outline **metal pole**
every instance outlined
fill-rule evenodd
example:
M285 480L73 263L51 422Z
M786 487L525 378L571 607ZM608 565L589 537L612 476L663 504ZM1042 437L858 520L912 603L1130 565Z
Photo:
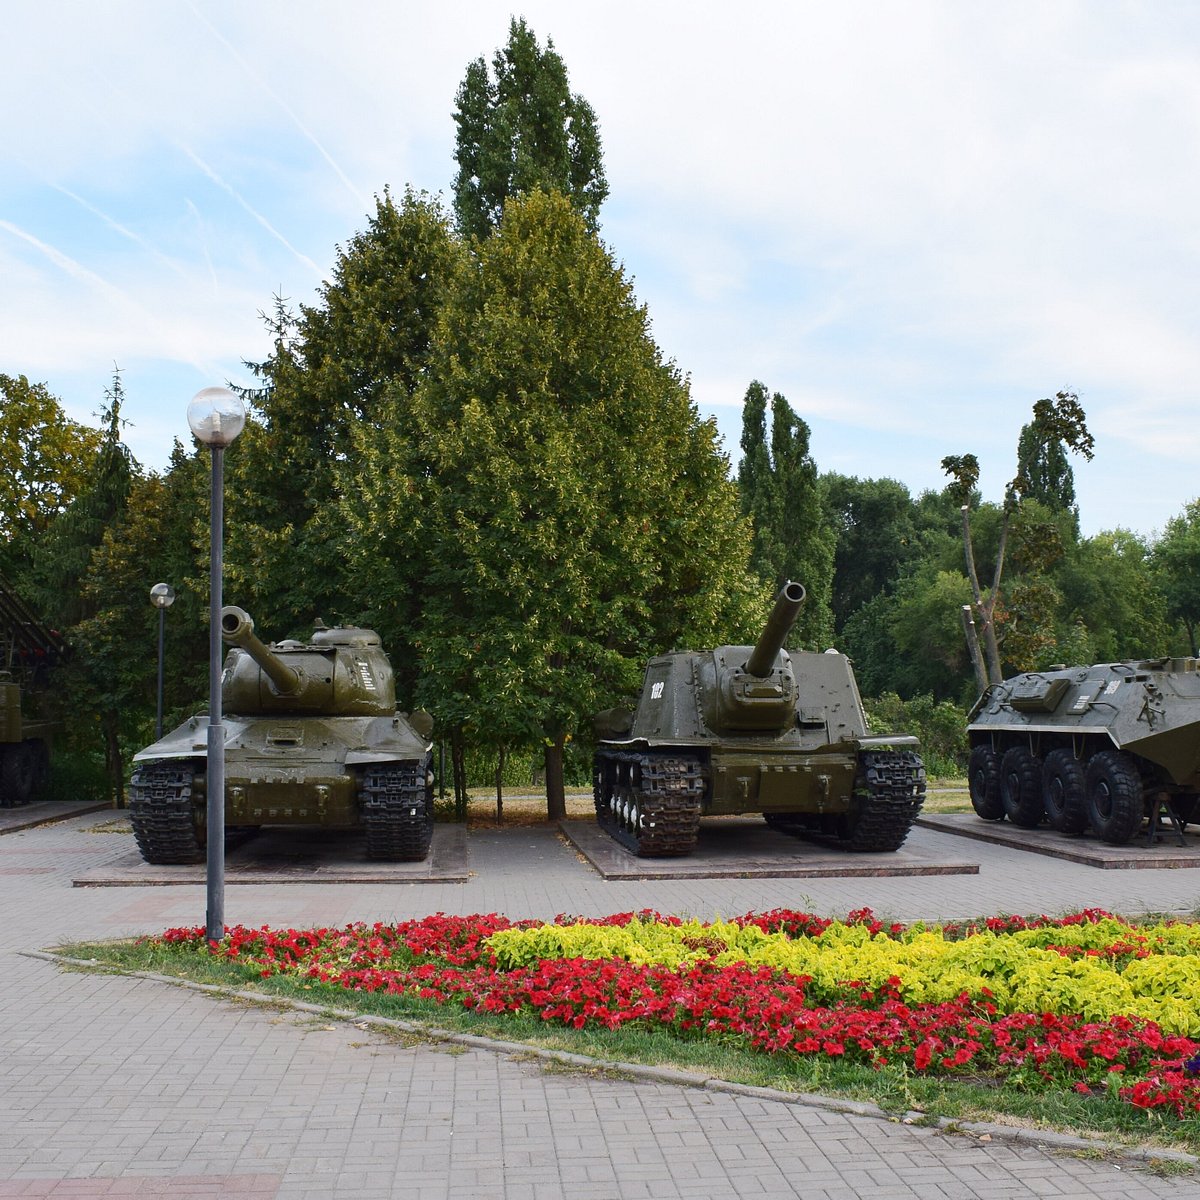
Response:
M157 670L157 704L156 727L156 740L161 740L162 736L163 718L164 662L164 638L165 608L158 607L158 647Z
M207 753L207 894L206 939L219 942L224 936L224 782L225 772L221 685L221 626L223 559L223 447L212 445L212 462L209 667L210 683Z

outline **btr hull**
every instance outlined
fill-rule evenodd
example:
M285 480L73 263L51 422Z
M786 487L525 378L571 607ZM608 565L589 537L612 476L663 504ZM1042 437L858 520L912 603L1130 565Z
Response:
M1007 820L1026 829L1044 825L1073 836L1088 831L1113 845L1132 841L1147 820L1156 825L1163 812L1180 832L1195 813L1200 787L1200 660L1189 657L1115 662L1026 673L992 686L980 697L969 716L971 800L978 816L989 821Z

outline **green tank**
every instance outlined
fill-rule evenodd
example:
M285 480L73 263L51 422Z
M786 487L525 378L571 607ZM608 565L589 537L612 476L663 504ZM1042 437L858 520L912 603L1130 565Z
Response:
M598 715L595 722L594 800L599 825L624 846L643 857L682 856L695 850L701 816L759 813L773 829L792 834L823 836L850 851L894 851L903 844L924 800L925 773L914 736L870 736L850 661L841 653L788 652L783 645L804 601L805 589L792 581L783 587L755 646L722 646L707 652L678 651L649 660L636 710L612 709Z
M1200 789L1200 659L1185 657L1054 668L1015 676L985 690L968 716L970 796L977 815L988 821L1010 820L1015 826L1032 829L1044 824L1065 834L1076 835L1088 830L1110 844L1128 843L1148 820L1164 810L1180 832L1194 814Z
M396 710L394 674L376 631L352 626L325 627L319 621L309 642L286 640L268 647L255 636L253 622L241 608L230 606L221 611L222 636L231 646L222 675L222 722L225 732L225 819L227 832L280 825L364 830L368 859L416 862L428 856L433 828L431 745L432 719L423 711L409 715ZM134 834L144 860L155 864L199 862L205 858L207 716L196 716L135 755L129 805Z

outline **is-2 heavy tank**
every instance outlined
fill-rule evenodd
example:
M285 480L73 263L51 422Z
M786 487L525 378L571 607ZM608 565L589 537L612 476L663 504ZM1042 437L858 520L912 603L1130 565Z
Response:
M638 856L681 856L696 849L701 816L761 813L770 827L791 834L825 836L849 851L894 851L903 844L924 800L925 772L912 735L871 736L851 666L843 654L787 651L783 645L806 597L802 585L789 581L778 594L773 609L755 646L728 645L704 652L678 651L649 660L636 711L613 709L596 717L597 748L594 763L594 798L599 825Z
M1110 845L1130 842L1149 817L1157 824L1159 811L1165 811L1180 832L1195 813L1200 792L1200 659L1185 657L1061 667L1017 675L985 690L968 716L970 796L977 815L988 821L1008 820L1019 827L1034 828L1042 824L1072 836L1089 830Z
M376 632L361 627L318 625L308 643L289 640L267 647L256 637L252 620L242 609L230 605L221 611L222 636L231 646L222 675L222 722L225 732L225 830L285 825L364 830L368 859L417 862L428 855L433 830L431 752L432 721L427 713L406 714L396 710L394 673ZM129 806L135 839L146 862L167 864L203 861L206 843L207 716L195 716L135 756Z

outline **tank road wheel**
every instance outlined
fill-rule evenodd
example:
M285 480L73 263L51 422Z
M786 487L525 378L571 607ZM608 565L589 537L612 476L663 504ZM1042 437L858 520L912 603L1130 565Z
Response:
M5 807L27 805L34 796L37 771L36 759L32 741L11 744L6 748L0 747L0 803Z
M411 862L422 861L429 855L433 832L433 798L429 756L419 762L398 762L373 764L365 768L359 796L360 811L366 836L366 856L375 861Z
M1144 814L1144 793L1141 778L1135 763L1128 754L1118 751L1103 751L1091 756L1086 771L1086 790L1088 815L1092 829L1101 840L1111 844L1123 844L1131 840L1140 827Z
M698 838L700 806L704 790L703 765L694 756L628 753L599 749L594 760L594 797L598 823L611 837L640 857L681 857L693 852Z
M836 831L842 848L854 852L895 851L903 844L922 806L925 794L926 776L921 757L912 751L880 751L861 753L851 810L837 821Z
M1059 748L1048 753L1044 759L1042 778L1042 799L1048 822L1053 829L1064 834L1072 835L1081 833L1089 826L1084 762L1076 758L1070 748Z
M1000 756L989 746L981 745L973 748L969 759L968 776L970 796L973 808L981 819L992 821L1002 820L1005 815L1003 803L1000 797Z
M1018 827L1029 829L1036 828L1042 821L1044 814L1041 767L1040 761L1026 746L1016 746L1005 751L1000 764L1000 794L1006 817Z
M193 778L203 764L188 760L170 760L140 764L133 773L129 793L129 811L135 839L144 861L157 865L174 865L205 861L205 808L193 794Z

